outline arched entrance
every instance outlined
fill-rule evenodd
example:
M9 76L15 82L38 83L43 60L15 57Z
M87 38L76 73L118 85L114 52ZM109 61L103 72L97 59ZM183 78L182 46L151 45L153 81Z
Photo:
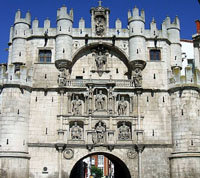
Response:
M70 178L85 178L84 175L84 169L86 165L85 164L83 161L85 158L90 157L94 155L102 155L109 159L113 164L114 166L114 178L131 178L131 176L129 170L126 165L122 160L115 156L111 154L102 152L98 152L90 154L82 158L76 163L72 169L70 174ZM108 178L110 178L109 176Z

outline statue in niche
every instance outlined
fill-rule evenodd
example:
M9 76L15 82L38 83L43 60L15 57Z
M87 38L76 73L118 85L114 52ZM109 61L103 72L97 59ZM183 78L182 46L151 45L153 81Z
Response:
M105 102L106 98L104 94L102 94L102 90L99 90L99 92L96 96L95 104L96 110L104 110Z
M62 69L61 71L60 69L60 72L58 76L58 82L59 86L65 86L66 84L67 74L66 73L66 69Z
M142 85L142 70L139 68L137 68L132 72L133 80L135 87L141 87Z
M81 109L82 103L77 94L75 98L72 102L72 111L74 115L80 115L81 113Z
M93 135L93 142L96 143L104 143L105 139L105 133L106 129L105 126L103 126L102 122L99 122L96 128L96 133L97 134Z
M121 115L126 115L127 107L127 103L124 98L125 97L121 97L121 99L118 103L118 114Z
M96 65L98 70L102 70L104 65L106 64L107 60L107 59L106 55L101 52L103 51L99 51L99 53L100 54L96 55L95 59Z
M96 23L95 27L96 31L96 33L98 36L102 36L104 34L105 28L105 19L101 16L97 16L95 19Z
M130 139L131 134L130 129L131 128L124 123L126 122L123 122L122 126L119 127L119 135L118 136L119 140L126 140Z
M78 122L74 122L74 124L71 129L71 139L74 140L80 140L82 137L82 128L76 123Z

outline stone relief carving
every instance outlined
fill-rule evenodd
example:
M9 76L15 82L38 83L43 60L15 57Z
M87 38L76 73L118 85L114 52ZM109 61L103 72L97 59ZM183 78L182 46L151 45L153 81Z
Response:
M99 92L96 96L95 103L96 110L99 110L97 111L101 110L105 110L106 98L106 97L102 92L102 90L99 90Z
M81 115L82 111L82 101L80 100L78 95L76 95L74 100L72 102L72 111L73 115Z
M107 49L101 44L98 46L92 50L93 54L92 55L94 56L96 65L95 70L91 70L92 73L97 72L100 77L101 77L104 72L108 73L111 71L106 69L107 58L109 54Z
M127 103L124 98L125 97L121 97L121 99L118 103L118 114L121 115L126 115L127 111Z
M102 70L104 65L106 64L107 60L107 56L106 55L101 52L103 51L99 51L99 54L96 55L95 58L96 65L98 70Z
M63 155L65 159L72 159L74 155L74 151L71 149L66 149L63 151Z
M61 69L58 76L58 85L61 86L61 87L66 85L67 73L66 69Z
M106 126L101 122L99 122L96 127L95 130L96 133L93 135L93 141L95 144L99 143L97 144L104 143L105 142L105 138Z
M142 85L142 70L139 68L134 68L136 69L132 71L133 81L133 82L136 88L137 87L141 87Z
M74 140L78 140L82 139L82 128L76 123L78 122L74 122L74 124L71 128L71 139Z
M105 31L105 18L102 16L97 16L95 19L95 26L96 34L99 36L103 36L103 35Z
M119 140L127 140L131 138L131 134L130 127L125 124L127 123L123 122L123 124L118 128L119 134L118 136Z
M133 149L129 149L127 152L127 154L128 158L132 159L136 158L137 154L137 152Z

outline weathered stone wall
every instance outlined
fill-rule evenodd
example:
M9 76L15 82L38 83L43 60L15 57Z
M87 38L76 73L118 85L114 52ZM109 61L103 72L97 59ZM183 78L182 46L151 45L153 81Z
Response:
M186 67L186 76L180 77L182 61L180 41L180 25L177 16L172 24L168 16L163 23L161 31L157 29L155 19L151 22L150 29L145 29L145 18L144 11L139 12L136 7L128 15L129 29L123 29L120 19L116 20L116 28L109 29L109 9L104 9L105 13L103 26L99 26L94 10L100 13L101 6L92 9L92 28L85 28L85 21L81 19L78 28L73 28L73 11L68 12L64 5L57 13L57 28L51 28L49 19L45 20L44 27L40 28L38 20L34 20L30 27L30 16L28 12L25 18L21 18L20 10L16 13L15 26L11 28L8 69L4 65L0 66L0 142L1 174L6 178L56 178L60 175L64 178L69 178L72 169L79 160L94 154L102 154L116 163L117 169L124 168L129 170L131 178L143 177L148 178L176 178L199 177L199 154L200 148L199 119L200 115L199 82L199 70L193 71L191 67ZM43 63L39 61L39 50L51 50L51 63ZM150 49L160 50L160 60L150 60ZM98 107L97 102L98 96L102 91L102 102ZM97 129L98 125L104 130L100 139ZM20 62L24 63L19 70L13 62ZM63 60L68 66L58 66L59 60ZM75 136L72 132L73 128L79 128ZM137 74L135 68L140 68Z

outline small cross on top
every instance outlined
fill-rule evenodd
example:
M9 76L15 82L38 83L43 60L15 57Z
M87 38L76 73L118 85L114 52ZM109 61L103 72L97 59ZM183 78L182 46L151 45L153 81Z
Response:
M102 0L97 1L99 2L99 6L102 6Z

